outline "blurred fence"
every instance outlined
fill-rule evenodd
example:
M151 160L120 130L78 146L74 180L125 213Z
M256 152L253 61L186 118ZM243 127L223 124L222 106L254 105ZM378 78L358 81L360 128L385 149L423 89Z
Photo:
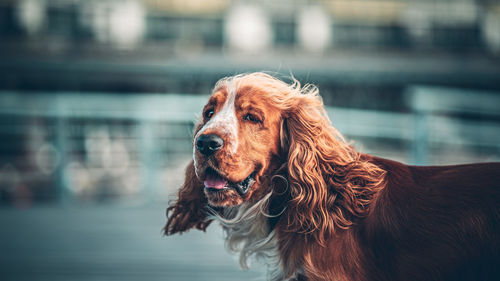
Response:
M0 202L25 205L35 201L59 200L63 202L74 202L124 199L128 201L148 202L165 199L181 184L184 166L192 155L191 138L194 120L206 101L207 96L163 94L127 94L59 92L55 93L35 92L11 92L5 91L0 93L0 135L3 143L0 149ZM335 126L362 151L415 164L438 164L500 160L500 96L496 93L466 92L453 89L426 87L409 87L406 94L409 107L414 111L408 113L333 107L326 108Z
M440 87L418 86L410 86L405 92L406 104L412 111L408 113L326 107L334 124L342 133L355 140L361 140L361 145L356 145L363 151L389 157L412 164L420 165L496 161L500 160L500 94L492 92L471 91Z
M475 161L498 161L500 153L500 93L474 91L459 89L452 89L437 87L414 86L409 88L406 94L410 105L413 110L414 126L415 135L413 139L413 162L417 164L438 163L445 163L446 156L442 160L443 155L438 151L450 147L459 147L463 152L458 151L458 161L469 162L477 158L463 153L469 151L477 155L484 153L484 157ZM461 161L460 156L464 157Z
M17 202L23 204L33 200L51 200L57 198L64 201L81 200L101 200L123 198L146 201L151 201L158 197L166 198L167 187L177 188L182 179L179 175L191 153L191 144L190 137L193 125L194 112L198 112L205 102L203 97L172 95L139 94L123 95L104 93L29 93L1 92L0 97L1 102L0 111L1 118L0 133L4 139L0 154L2 166L0 172L1 193L5 200Z

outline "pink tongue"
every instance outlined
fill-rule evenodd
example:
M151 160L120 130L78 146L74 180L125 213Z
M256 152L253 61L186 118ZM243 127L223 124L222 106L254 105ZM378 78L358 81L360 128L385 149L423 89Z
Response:
M205 187L210 188L221 189L225 188L227 181L216 175L210 174L209 174L205 180L204 183Z

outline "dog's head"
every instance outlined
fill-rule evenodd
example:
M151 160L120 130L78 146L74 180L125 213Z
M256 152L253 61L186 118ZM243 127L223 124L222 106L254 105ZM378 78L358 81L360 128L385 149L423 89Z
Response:
M291 85L265 73L251 73L221 79L215 86L208 101L202 110L200 119L195 127L193 142L193 161L187 166L185 183L179 191L179 199L167 209L169 217L165 230L167 234L184 231L192 227L203 229L207 226L204 206L221 207L237 206L245 202L256 201L273 190L270 184L271 179L279 170L288 181L288 192L302 200L312 200L313 198L297 188L325 184L318 171L319 167L316 162L321 160L315 157L316 142L321 140L325 127L331 128L316 87L312 86L301 87L295 79Z
M278 172L287 182L286 197L289 210L287 227L291 230L307 232L317 228L331 228L340 221L331 218L329 213L335 204L336 192L344 192L344 186L327 188L335 185L330 175L350 168L360 155L344 142L341 136L331 125L316 87L309 85L303 87L295 80L289 84L265 73L250 73L222 79L215 86L195 129L193 141L193 161L189 164L184 185L180 190L178 201L167 209L171 213L165 229L167 234L184 231L192 227L203 229L207 226L205 206L210 205L215 208L236 206L246 202L252 203L273 191L274 185L269 183Z
M265 192L263 185L269 176L279 165L281 156L280 134L284 118L282 109L275 99L285 95L289 85L263 74L237 76L220 80L215 86L212 94L202 112L202 118L197 128L193 141L193 156L196 175L203 184L204 193L210 205L221 207L237 205L260 196Z

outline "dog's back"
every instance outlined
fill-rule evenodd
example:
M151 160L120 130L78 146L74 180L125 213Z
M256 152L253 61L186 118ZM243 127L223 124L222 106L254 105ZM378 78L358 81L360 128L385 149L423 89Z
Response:
M360 229L367 255L373 259L372 268L376 277L382 280L500 280L500 163L471 164L451 166L409 166L393 161L374 157L372 161L387 171L387 185L376 200L371 212Z

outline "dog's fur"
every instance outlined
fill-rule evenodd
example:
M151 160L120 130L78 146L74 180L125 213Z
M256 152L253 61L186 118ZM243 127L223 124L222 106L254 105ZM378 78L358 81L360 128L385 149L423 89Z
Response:
M164 230L167 236L194 228L204 230L214 218L221 222L226 232L228 247L241 251L241 264L245 267L247 258L253 254L270 258L273 267L270 279L277 280L295 279L302 280L500 280L500 163L418 167L359 153L331 126L316 87L309 85L302 87L296 80L290 85L264 73L252 73L222 79L215 87L212 96L204 109L203 119L196 125L194 143L200 135L215 134L224 139L224 146L213 155L205 156L194 148L192 162L187 166L184 184L179 191L178 198L167 210L168 221ZM216 171L221 178L227 180L229 188L215 190L203 187L208 167ZM255 181L247 193L241 194L231 187L231 183L243 182L250 175Z

